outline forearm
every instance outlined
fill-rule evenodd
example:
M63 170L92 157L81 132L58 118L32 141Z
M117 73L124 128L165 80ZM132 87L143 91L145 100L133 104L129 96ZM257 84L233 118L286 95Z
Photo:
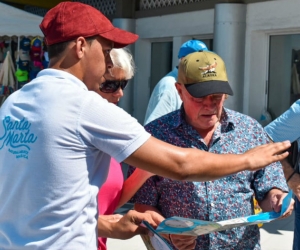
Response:
M199 169L195 168L195 162L201 162L201 166L203 171L200 181L206 181L221 178L228 175L234 174L238 172L247 170L251 171L255 171L264 167L272 163L280 160L286 157L289 153L278 150L284 146L286 150L290 145L289 141L275 145L277 146L273 148L274 144L267 144L256 147L249 150L243 154L238 155L234 154L214 154L201 151L206 154L202 154L200 157L198 150L195 154L195 160L191 162L193 165L188 167L194 172L189 172L189 176L187 176L186 180L193 180L199 178Z
M151 148L146 150L143 149L144 145L134 152L130 157L124 161L128 164L145 170L153 173L173 179L182 180L206 181L223 177L223 176L247 169L247 158L241 155L219 155L210 153L196 149L192 149L180 148L163 142L152 137L146 144L147 148Z
M111 222L118 222L123 216L120 214L113 214L109 215L99 215L100 218L106 221Z
M136 169L129 178L127 178L123 185L122 192L120 200L118 204L118 208L125 204L138 190L145 182L147 179L153 175L149 172L145 171L141 169Z
M291 166L286 159L285 159L281 161L282 166L285 177L287 179L293 174L292 176L287 183L290 189L292 189L294 193L300 201L300 175L296 173L294 175L293 172L294 172L294 170Z
M195 152L189 152L185 158L188 159L194 159L184 164L183 171L187 173L186 177L183 179L192 181L196 179L200 181L208 181L218 179L228 175L247 170L249 163L248 158L243 155L225 154L213 154L208 152L202 151L195 149ZM195 168L195 162L200 163L201 168Z
M131 165L159 175L178 180L207 181L216 179L245 170L256 170L270 164L271 163L282 159L287 156L287 153L279 155L277 153L287 148L291 145L287 143L264 145L251 150L242 155L218 154L214 154L196 149L192 149L180 148L161 141L152 137L131 155L131 156L124 161L130 165Z

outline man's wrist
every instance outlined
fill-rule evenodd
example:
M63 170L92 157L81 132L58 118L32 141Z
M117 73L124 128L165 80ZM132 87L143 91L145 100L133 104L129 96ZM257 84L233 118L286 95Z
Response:
M113 227L114 224L118 224L116 223L112 223L108 221L103 219L104 218L99 217L98 220L98 236L101 237L110 238L114 238L113 235L115 232L114 228Z
M294 176L294 170L291 165L290 165L286 159L285 159L281 161L281 163L283 170L286 180L288 180L293 174Z
M294 170L293 172L286 180L287 183L292 179L297 172L297 170Z
M239 154L238 156L241 162L240 166L244 167L243 168L243 169L238 170L241 171L252 171L252 163L250 157L248 157L244 154L246 153L242 154Z

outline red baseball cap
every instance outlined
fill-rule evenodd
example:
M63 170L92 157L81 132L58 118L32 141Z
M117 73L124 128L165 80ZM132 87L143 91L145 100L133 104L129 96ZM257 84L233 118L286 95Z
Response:
M72 40L80 36L87 37L98 35L113 42L115 48L121 48L133 43L138 39L138 35L115 27L112 24L100 11L89 5L77 2L61 2L47 12L40 25L40 27L45 37L45 41L48 46L54 44Z

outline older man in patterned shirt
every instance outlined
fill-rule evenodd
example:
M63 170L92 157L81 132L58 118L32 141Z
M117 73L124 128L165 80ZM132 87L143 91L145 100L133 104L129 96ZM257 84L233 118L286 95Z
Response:
M269 141L263 129L257 121L245 115L223 107L224 100L233 93L228 82L224 62L219 56L212 52L204 51L194 53L187 56L180 62L176 87L183 102L181 109L168 114L148 124L145 128L154 136L169 143L185 148L196 148L214 153L226 153L241 154L253 147L264 144ZM151 177L139 190L132 200L135 204L135 209L139 211L149 211L156 213L160 220L173 216L177 216L210 221L221 221L253 214L253 194L264 211L280 211L282 201L288 190L280 163L274 163L264 169L255 172L247 171L237 173L215 181L202 182L176 181L158 176ZM232 249L241 250L260 249L259 231L258 226L252 226L235 228L200 236L196 239L171 234L170 240L174 249ZM293 200L287 215L292 212Z

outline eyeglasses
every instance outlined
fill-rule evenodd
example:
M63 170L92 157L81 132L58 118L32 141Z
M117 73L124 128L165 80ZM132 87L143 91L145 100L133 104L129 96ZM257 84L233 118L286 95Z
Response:
M101 84L99 90L105 93L113 93L117 91L120 87L123 91L127 85L128 81L128 80L107 80Z
M199 103L203 103L205 99L206 100L208 98L213 102L218 102L222 100L223 96L223 94L212 94L204 97L196 98L192 96L191 95L191 99L195 102Z

